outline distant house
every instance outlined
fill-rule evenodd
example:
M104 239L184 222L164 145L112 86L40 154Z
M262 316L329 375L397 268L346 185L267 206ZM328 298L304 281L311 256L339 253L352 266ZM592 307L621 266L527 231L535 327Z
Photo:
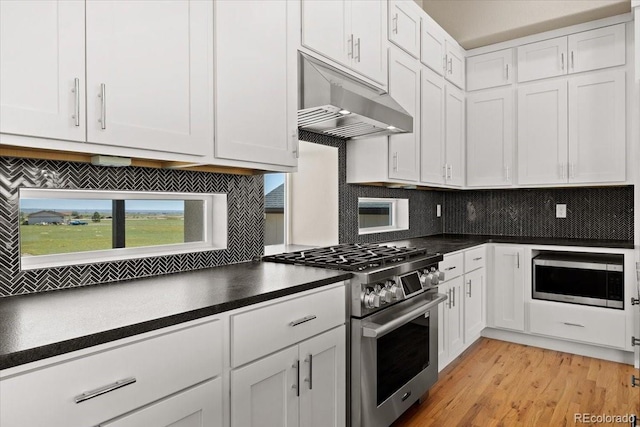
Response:
M284 183L283 183L265 195L265 214L266 218L265 231L265 245L284 244Z
M41 224L60 224L64 223L64 214L54 211L47 210L43 210L27 215L28 225Z

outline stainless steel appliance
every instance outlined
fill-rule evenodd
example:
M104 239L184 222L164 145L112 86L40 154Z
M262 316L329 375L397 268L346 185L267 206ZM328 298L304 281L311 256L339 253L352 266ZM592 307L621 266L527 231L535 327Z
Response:
M619 309L624 309L624 280L623 255L601 254L583 254L556 252L545 252L533 258L533 284L532 295L534 299L539 299Z
M353 427L387 427L408 408L422 397L437 380L438 354L438 304L447 299L445 295L437 293L437 284L445 277L438 269L438 262L444 258L441 254L430 254L424 249L391 247L368 244L349 244L263 257L264 260L352 271L354 275L347 287L347 304L350 309L350 334L348 338L349 358L350 420Z

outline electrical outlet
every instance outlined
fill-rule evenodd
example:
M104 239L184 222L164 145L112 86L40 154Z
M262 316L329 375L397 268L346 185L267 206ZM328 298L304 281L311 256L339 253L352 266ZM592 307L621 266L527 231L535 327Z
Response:
M567 205L565 204L556 204L556 218L566 218L567 214Z
M442 209L440 204L437 204L437 206L436 213L437 217L441 217L442 213Z

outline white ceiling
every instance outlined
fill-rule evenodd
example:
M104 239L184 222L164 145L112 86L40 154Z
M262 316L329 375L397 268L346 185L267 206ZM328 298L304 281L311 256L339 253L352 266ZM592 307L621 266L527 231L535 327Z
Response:
M555 29L630 12L630 0L466 0L415 0L423 9L466 49L470 49Z

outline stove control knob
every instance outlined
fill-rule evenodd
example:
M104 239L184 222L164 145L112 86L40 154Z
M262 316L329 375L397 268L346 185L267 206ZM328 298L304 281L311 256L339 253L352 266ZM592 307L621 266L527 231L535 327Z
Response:
M390 286L389 290L391 295L394 300L402 300L403 298L403 293L402 289L399 285L395 284L394 284Z
M376 293L369 291L367 293L363 295L362 300L365 307L370 309L374 308L378 308L380 305L380 299L379 297Z
M436 286L438 285L440 281L444 279L444 274L438 271L436 268L432 267L430 273L429 271L427 275L427 282L428 286Z
M391 303L393 300L393 296L390 290L390 289L385 287L378 292L378 295L380 299L380 303L382 304Z

